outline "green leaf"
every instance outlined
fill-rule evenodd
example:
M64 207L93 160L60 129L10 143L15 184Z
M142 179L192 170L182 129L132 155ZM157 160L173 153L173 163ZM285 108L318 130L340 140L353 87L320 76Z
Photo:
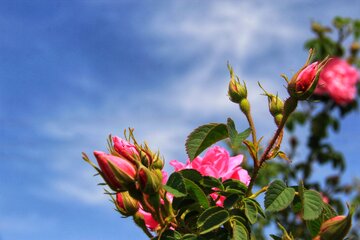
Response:
M237 130L236 130L234 121L230 118L228 118L227 121L227 125L228 135L230 139L231 143L231 144L234 148L236 144L236 138L238 134Z
M244 199L245 214L251 224L254 224L257 220L257 216L258 212L257 207L253 202L248 200L249 199Z
M184 179L185 185L186 185L186 189L191 198L197 201L202 207L206 209L209 208L209 202L205 194L201 188L196 184L192 181L188 179Z
M204 234L212 231L218 228L228 221L229 219L229 212L223 209L221 210L216 212L212 214L208 217L206 219L202 225L200 229L200 234Z
M179 191L167 185L163 185L163 187L166 191L170 193L175 197L182 197L186 196L186 194Z
M292 188L286 186L285 183L280 180L274 180L270 185L268 189L265 194L265 207L267 211L279 211L285 209L292 201L295 195L295 190Z
M247 128L247 129L237 135L236 140L237 142L241 142L248 138L251 132L251 128Z
M202 175L196 170L192 169L184 169L178 172L183 176L183 177L192 181L196 183L198 182L202 179Z
M323 202L323 213L324 221L325 221L338 215L337 213L332 206L328 204Z
M234 204L240 200L240 196L237 194L233 194L227 197L226 198L224 201L223 205L225 206L223 207L228 209L231 208Z
M322 216L319 216L317 219L313 220L306 221L306 224L307 228L309 231L312 237L314 237L319 233L323 220Z
M202 213L199 217L197 221L197 227L200 228L201 228L209 217L214 214L225 209L222 208L217 206L213 206L215 207L211 207L202 212Z
M186 234L180 239L183 240L197 240L198 238L198 236L194 234Z
M228 118L227 123L228 136L229 136L231 144L233 148L237 148L240 147L241 143L250 135L251 131L251 129L249 128L244 131L240 133L237 132L234 121L230 118Z
M171 174L166 184L169 188L165 189L167 191L175 195L175 194L179 194L171 192L173 188L175 190L176 190L181 194L182 194L186 195L187 193L185 184L184 179L184 178L179 172L175 172ZM177 197L176 195L175 197Z
M314 220L310 220L306 221L306 225L312 237L315 237L319 233L322 223L327 220L333 217L337 216L337 214L335 210L328 204L323 202L322 205L323 205L323 209L322 212L318 218Z
M323 203L321 195L317 192L313 190L304 190L302 198L303 208L303 212L302 216L304 220L313 220L319 217L323 209Z
M220 123L208 123L210 124L203 125L194 130L188 137L185 146L186 144L186 151L188 155L188 156L191 161L207 148L213 144L228 137L228 134L227 125Z
M235 193L243 195L245 195L245 194L247 190L247 186L245 184L238 180L234 179L229 179L225 181L224 180L223 185L225 189L225 192L231 193Z
M209 176L205 176L201 179L200 184L206 187L215 188L217 188L221 190L224 190L224 187L222 183L219 179Z
M259 214L264 218L266 218L266 216L260 204L254 199L250 198L246 198L246 201L249 201L253 203L256 207Z
M171 230L167 230L163 232L160 237L156 238L156 239L161 240L178 240L182 239L181 234L179 232Z
M302 209L302 204L301 199L300 197L296 195L293 200L292 204L292 208L295 214L300 213Z
M233 234L232 239L235 240L245 240L249 239L249 234L244 224L239 221L233 220L235 221L232 221Z

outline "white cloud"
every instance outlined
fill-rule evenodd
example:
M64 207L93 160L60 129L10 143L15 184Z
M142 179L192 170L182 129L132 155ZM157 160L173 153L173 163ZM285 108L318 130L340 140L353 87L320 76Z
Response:
M207 54L206 58L213 61L212 57L226 54L227 58L245 59L251 55L265 50L271 46L271 44L278 40L285 42L289 40L293 40L296 34L301 34L301 30L294 28L290 22L284 22L282 17L284 13L278 5L264 2L260 3L241 1L236 2L220 1L210 1L197 7L193 7L186 1L168 6L155 16L148 30L152 34L157 34L161 37L170 39L172 41L164 41L159 50L164 53L170 53L175 59L178 55L195 53L200 49L206 49Z
M188 8L187 4L177 3L172 5L166 4L166 8L154 14L150 20L145 32L160 39L163 45L155 48L153 54L160 53L160 57L180 59L184 57L192 63L181 73L176 73L168 78L169 84L156 90L143 90L135 96L126 100L131 104L121 106L121 111L113 111L117 96L107 93L103 106L96 108L96 117L91 110L77 106L76 110L71 108L71 115L68 109L59 110L59 117L46 122L42 126L42 131L52 138L74 142L69 153L54 162L54 170L60 173L49 183L54 192L62 193L57 195L65 199L71 199L75 198L86 204L101 204L104 198L99 187L93 188L94 181L89 182L88 171L74 171L74 155L81 161L78 154L88 146L95 146L99 143L105 146L106 135L110 132L122 134L122 129L129 125L136 128L136 135L141 140L147 140L154 150L159 149L167 160L185 156L184 151L184 144L187 134L194 128L193 121L198 122L205 117L210 120L222 117L224 121L228 115L242 117L235 104L230 103L226 95L228 74L223 59L233 59L240 66L237 72L242 72L247 82L252 109L257 123L261 124L260 129L271 129L272 121L262 121L267 113L266 99L260 95L260 91L253 75L253 69L245 69L242 65L248 56L268 51L274 42L293 39L294 29L289 22L281 22L281 11L272 4L259 8L255 3L213 1L201 8ZM85 84L86 88L93 91L92 82L87 80L89 75L85 75L81 84ZM195 62L191 56L198 53L205 55ZM270 24L277 27L272 29L264 28L264 24ZM268 79L265 75L259 79ZM262 41L265 36L267 41ZM142 110L136 113L138 109Z

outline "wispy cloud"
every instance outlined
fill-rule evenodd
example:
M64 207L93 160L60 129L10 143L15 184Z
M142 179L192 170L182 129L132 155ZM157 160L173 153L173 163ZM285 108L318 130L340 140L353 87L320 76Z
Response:
M149 141L150 145L161 150L162 154L168 159L185 157L183 145L187 134L201 121L225 119L226 115L235 116L239 115L237 107L228 101L226 94L228 73L223 59L233 59L237 64L248 80L253 79L252 74L253 69L245 70L241 64L250 55L268 51L272 43L292 39L294 35L293 26L288 22L280 21L280 10L269 4L265 7L260 8L252 3L234 3L213 1L200 8L188 8L184 3L166 4L166 11L163 9L152 15L145 33L160 40L163 44L154 48L151 53L161 58L185 59L191 63L182 72L175 72L170 76L166 76L168 83L157 89L139 89L136 95L127 99L127 104L115 105L118 101L118 96L110 94L103 96L103 105L96 107L96 114L86 106L76 106L78 109L61 109L58 113L58 117L46 120L43 124L42 131L50 138L73 142L71 149L77 149L79 153L85 145L94 146L105 141L106 135L110 132L122 133L121 129L130 125L136 128L136 132L140 139L145 139ZM61 168L55 167L60 173L49 183L53 191L61 193L61 198L75 198L86 204L100 204L103 198L97 197L98 191L87 184L88 178L79 176L78 168L75 172L69 161L74 161L74 156L70 155L66 161L63 156L60 161L53 161L57 167L61 161ZM255 117L259 119L268 110L259 104L265 105L267 100L259 96L260 92L255 81L248 81L248 88L257 91L257 95L252 92L249 97L252 104ZM83 77L79 84L85 85L85 90L94 91L93 82L99 82L94 79L90 81L88 75ZM278 27L274 29L263 29L263 23L273 21ZM260 121L264 130L272 123ZM194 53L203 56L195 61L191 59ZM81 143L77 143L75 139L82 139ZM114 92L109 88L109 93ZM266 36L266 42L262 40ZM267 79L264 75L261 79ZM85 175L90 173L86 170Z

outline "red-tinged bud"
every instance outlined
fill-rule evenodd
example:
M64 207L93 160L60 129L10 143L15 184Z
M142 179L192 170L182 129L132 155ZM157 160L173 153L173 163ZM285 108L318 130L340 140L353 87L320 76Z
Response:
M228 68L230 72L230 80L228 90L229 99L233 102L239 104L241 100L247 98L247 89L245 83L243 84L241 84L239 80L235 75L233 71L233 69L228 63Z
M344 239L350 229L351 225L351 218L349 219L348 220L346 216L336 216L322 223L319 234L321 240L323 240Z
M152 194L158 192L162 184L162 178L161 171L159 170L154 170L152 171L145 167L141 167L138 172L138 181L140 185L140 188L142 192L148 194ZM158 172L160 172L161 178L158 173Z
M139 202L133 198L132 198L128 192L122 192L116 194L116 207L119 212L125 216L131 216L135 214L139 209Z
M118 157L98 151L95 151L94 154L97 160L99 166L102 172L101 173L102 176L111 189L118 192L127 191L129 187L133 186L136 174L136 170L133 164L126 160L122 158Z
M322 223L319 233L314 239L319 240L329 240L340 239L344 239L348 233L351 227L352 221L352 216L355 210L355 207L351 207L347 216L336 216Z
M298 74L296 81L296 91L299 92L304 92L309 89L313 82L314 82L318 68L319 63L317 62L315 62L309 65Z
M318 82L320 73L323 68L326 64L329 58L324 59L321 63L315 62L310 64L310 60L312 56L312 51L310 51L309 57L306 63L292 78L288 84L287 90L290 96L298 100L305 100L311 96L315 89Z
M245 84L241 84L238 79L236 81L235 78L231 78L229 85L228 93L230 101L234 102L235 103L239 103L242 99L247 98L247 91L246 86Z
M123 157L130 161L134 161L134 155L139 155L135 145L132 144L116 136L114 136L113 139L114 147L115 151L121 155Z

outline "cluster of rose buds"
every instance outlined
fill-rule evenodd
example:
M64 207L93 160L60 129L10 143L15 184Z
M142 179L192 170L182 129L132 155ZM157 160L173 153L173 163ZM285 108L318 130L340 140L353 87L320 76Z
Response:
M166 178L166 173L162 171L164 162L159 153L153 153L150 149L147 144L142 145L138 145L130 129L129 141L116 137L109 137L109 144L108 148L110 153L94 151L94 155L97 161L99 168L91 162L87 156L83 154L84 159L92 165L99 173L109 187L115 193L110 193L117 210L124 216L133 216L136 223L144 229L147 228L153 230L158 227L159 223L164 220L160 216L164 196L161 193L161 187ZM130 138L132 138L134 144L130 143ZM117 196L114 199L113 195Z

